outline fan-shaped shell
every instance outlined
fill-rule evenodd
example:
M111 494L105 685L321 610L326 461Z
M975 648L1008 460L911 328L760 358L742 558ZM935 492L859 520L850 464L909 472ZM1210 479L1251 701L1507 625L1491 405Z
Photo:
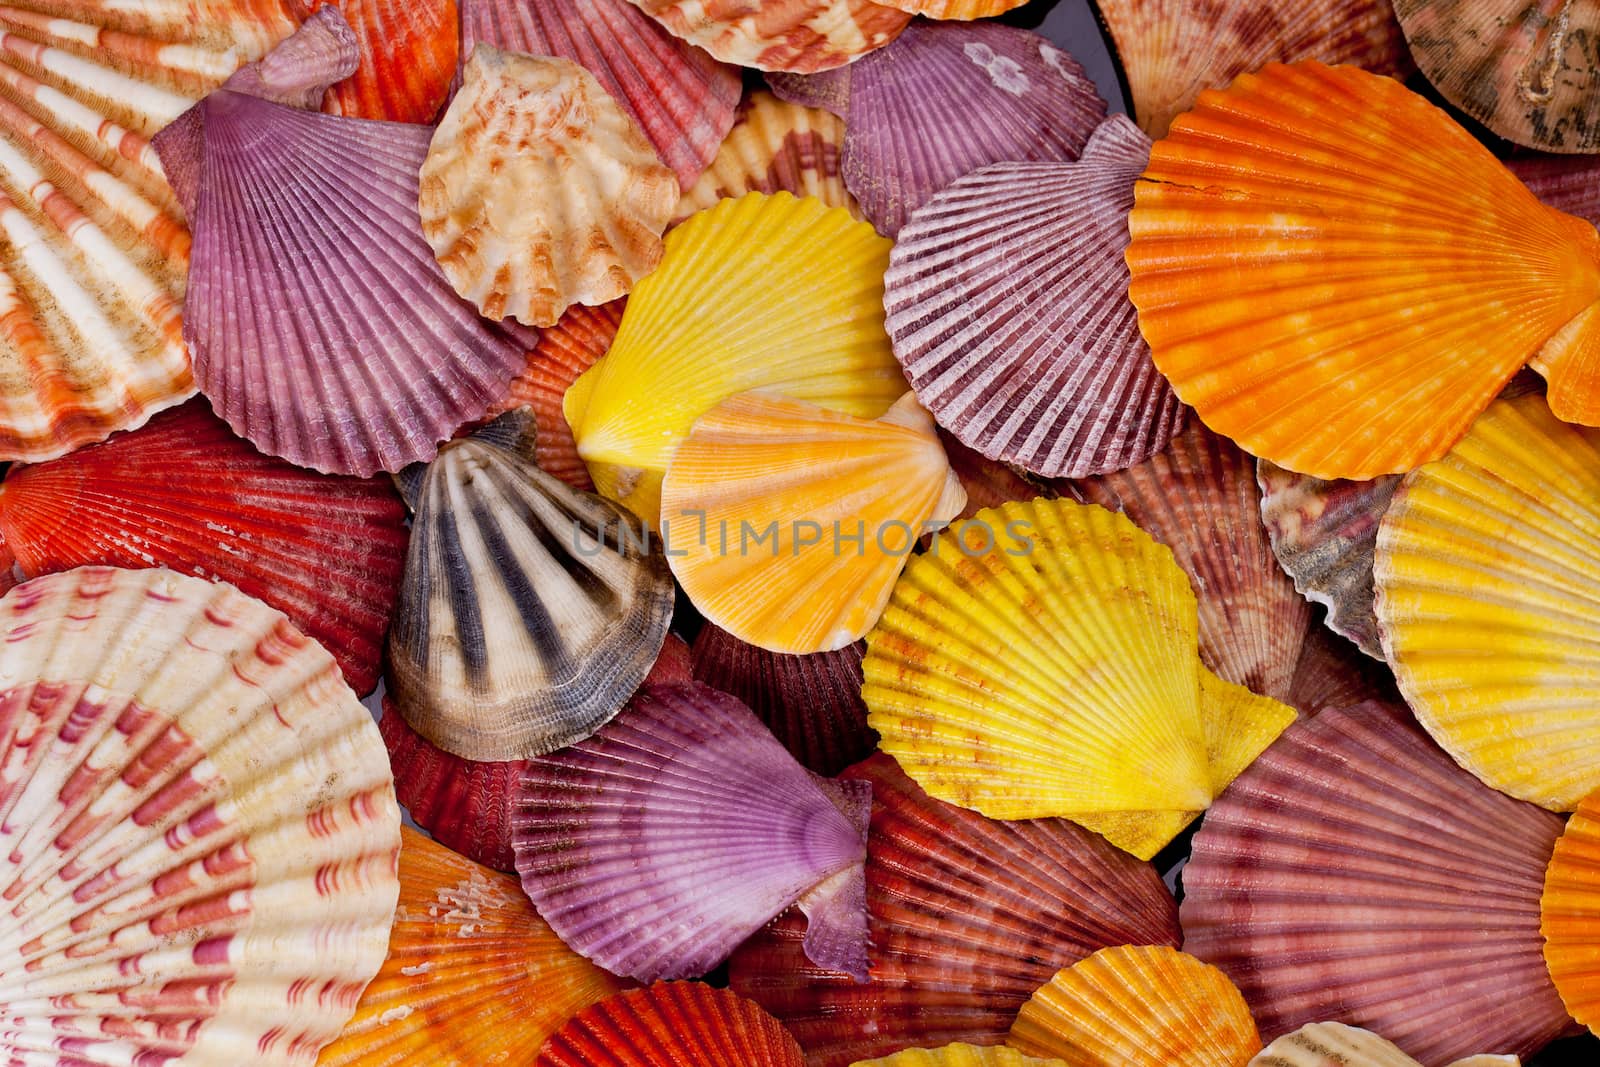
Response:
M1275 563L1261 519L1254 461L1225 438L1214 435L1195 419L1159 453L1129 470L1075 483L1082 499L1125 514L1139 527L1170 548L1196 593L1198 608L1198 647L1202 663L1221 678L1287 703L1311 617L1309 609Z
M1407 476L1380 526L1375 571L1378 617L1384 649L1404 695L1421 723L1463 766L1497 789L1556 810L1569 810L1600 784L1600 762L1588 755L1600 729L1591 690L1600 667L1593 645L1600 615L1600 433L1562 424L1536 394L1497 401L1447 456Z
M1600 149L1600 95L1593 89L1600 67L1589 45L1600 33L1600 10L1590 3L1559 0L1531 3L1514 0L1395 0L1395 11L1417 65L1441 95L1496 134L1522 145L1555 152L1588 153Z
M756 191L770 194L780 191L816 198L831 207L843 207L855 218L862 218L860 208L845 186L841 172L845 127L842 119L826 111L785 102L767 92L755 92L740 109L739 116L708 168L678 202L676 222L715 205L718 200Z
M922 15L933 19L962 21L985 18L1002 14L1027 2L1027 0L886 0L887 5L917 15Z
M808 73L838 67L895 39L906 27L911 15L867 0L779 0L756 7L738 4L725 6L698 0L630 0L634 4L679 37L727 63L760 69Z
M858 1062L851 1067L1065 1067L1062 1060L1033 1058L1006 1046L976 1046L957 1042L937 1049L911 1049L878 1059Z
M1364 655L1353 644L1335 635L1325 627L1313 625L1307 632L1287 702L1305 716L1313 715L1328 707L1346 707L1369 700L1402 702L1387 664Z
M775 393L855 416L875 419L906 391L882 326L882 281L890 244L842 210L782 192L771 196L755 193L721 202L668 233L662 265L634 289L611 351L569 389L563 406L579 448L601 492L657 524L660 484L667 462L697 419L727 397L753 390Z
M995 23L940 23L914 22L892 46L850 65L847 75L830 75L820 89L784 78L772 81L780 96L815 107L824 99L842 100L847 132L843 158L843 179L879 232L895 238L914 210L956 179L986 165L1001 162L1069 161L1076 159L1106 112L1105 104L1077 61L1037 34Z
M690 189L718 149L733 122L742 87L738 70L679 40L625 0L461 0L463 52L467 56L480 41L516 52L562 57L585 65L599 80L611 97L628 111L654 145L662 162L674 170L683 189Z
M877 737L866 724L867 709L861 698L863 645L860 641L835 651L803 655L785 655L749 645L709 622L697 634L692 647L693 677L745 703L801 764L816 773L831 776L872 753Z
M805 951L817 964L865 976L867 928L862 875L870 789L858 782L836 783L805 772L738 700L697 683L643 687L621 714L593 737L558 753L530 761L519 793L515 845L523 885L543 915L568 944L614 972L645 980L704 975L772 917L798 902L809 917Z
M1519 367L1531 359L1549 379L1553 407L1570 420L1600 417L1600 391L1588 386L1593 309L1600 309L1600 239L1593 226L1541 205L1484 147L1437 109L1390 78L1308 62L1241 76L1228 91L1208 93L1153 151L1130 218L1131 295L1156 364L1208 426L1279 466L1324 479L1364 479L1407 470L1445 453Z
M318 1067L394 1067L425 1062L430 1067L480 1067L486 1063L529 1063L546 1040L578 1011L622 990L625 984L566 947L534 910L514 877L486 869L407 828L399 859L399 905L384 964L361 998L353 1018L338 1039L323 1051Z
M1335 1022L1310 1023L1276 1040L1249 1061L1248 1067L1423 1067L1392 1043L1369 1031ZM1448 1067L1518 1067L1519 1059L1514 1056L1481 1055L1458 1060Z
M946 430L940 429L940 438L951 466L967 494L967 503L959 518L969 519L985 508L997 507L1009 501L1025 501L1040 497L1051 498L1057 495L1042 479L1035 481L1003 463L991 460L965 445Z
M590 71L567 59L529 56L479 44L466 65L461 88L434 133L421 172L419 206L422 232L454 288L490 319L514 318L528 326L553 326L571 304L599 305L623 296L661 260L661 237L680 194L674 174L660 163L651 144Z
M1181 913L1187 951L1222 968L1243 991L1265 1036L1272 1039L1306 1023L1333 1019L1373 1029L1428 1065L1486 1052L1529 1054L1571 1026L1542 960L1538 922L1545 867L1562 824L1559 817L1493 791L1458 767L1411 724L1404 710L1371 703L1347 709L1329 709L1292 727L1210 808L1183 873L1185 895Z
M1540 910L1545 960L1555 986L1572 1018L1595 1031L1600 1027L1600 973L1596 950L1600 943L1600 794L1592 794L1580 804L1557 841L1546 872Z
M670 625L674 595L669 569L638 523L621 508L566 485L533 465L532 417L521 410L502 416L477 434L447 444L433 464L410 476L416 511L400 603L389 634L389 688L406 720L427 739L450 753L477 760L526 759L586 738L616 713L649 672Z
M385 632L397 598L407 542L402 504L388 481L319 475L263 455L236 437L199 400L155 417L148 425L51 462L12 469L0 487L0 529L26 576L35 576L92 564L136 568L159 566L226 582L280 610L333 654L352 687L365 694L377 684Z
M1198 5L1181 0L1099 0L1096 9L1110 34L1131 93L1133 110L1141 125L1153 138L1165 135L1174 117L1190 108L1203 89L1225 87L1239 74L1256 71L1271 61L1290 63L1305 59L1358 66L1379 73L1403 77L1413 68L1389 0L1307 0L1287 5L1270 0L1231 0L1226 4Z
M326 6L337 6L359 40L361 62L355 74L330 88L322 109L332 114L415 123L431 123L444 103L461 57L458 0L336 0L290 0L312 12Z
M867 646L863 695L882 747L933 795L1001 819L1067 815L1149 859L1295 717L1292 709L1216 678L1198 662L1196 598L1171 553L1122 515L1065 501L1038 501L985 511L938 538L930 551L910 562Z
M1222 971L1166 946L1121 946L1102 950L1064 970L1039 989L1022 1008L1007 1043L1033 1055L1057 1057L1072 1067L1237 1067L1262 1047L1258 1032L1242 995Z
M1593 155L1559 156L1537 154L1507 159L1507 166L1542 202L1558 210L1586 219L1592 223L1600 222L1600 164Z
M997 164L961 178L923 204L899 233L885 280L886 323L895 352L919 398L951 432L982 454L1046 476L1081 476L1130 467L1160 450L1184 421L1184 410L1153 364L1127 296L1128 272L1123 256L1135 180L1147 164L1149 142L1125 117L1115 116L1098 127L1077 163Z
M581 1011L546 1042L535 1067L675 1067L680 1064L705 1067L803 1067L804 1058L798 1045L782 1026L754 1004L730 992L694 982L672 982L620 994Z
M868 842L867 893L872 943L869 979L864 985L806 962L801 950L801 925L789 916L770 925L736 953L729 968L732 986L781 1018L806 1048L811 1067L845 1067L863 1058L958 1041L996 1045L1003 1040L1020 1007L1056 970L1106 946L1127 943L1178 943L1173 898L1155 870L1082 828L1058 819L1000 822L931 798L902 772L893 760L880 752L842 775L872 784L873 812Z
M337 1034L380 965L395 904L399 815L376 727L342 679L332 658L276 611L224 585L162 571L83 568L26 582L0 601L0 746L8 753L0 791L6 855L4 940L8 957L0 1051L10 1062L105 1067L147 1063L305 1065Z
M802 654L838 650L862 638L877 620L908 557L922 534L942 527L962 509L966 495L949 467L931 419L909 392L878 420L862 419L780 397L749 393L728 399L699 419L671 459L663 485L662 514L669 561L682 588L705 618L743 640L775 652Z

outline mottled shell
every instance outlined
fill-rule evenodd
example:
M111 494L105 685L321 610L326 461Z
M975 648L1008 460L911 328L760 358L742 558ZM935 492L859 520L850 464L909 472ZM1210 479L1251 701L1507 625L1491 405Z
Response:
M908 24L911 15L867 0L766 0L762 3L724 5L711 0L629 0L677 36L708 51L724 62L761 69L808 73L838 67L893 40Z

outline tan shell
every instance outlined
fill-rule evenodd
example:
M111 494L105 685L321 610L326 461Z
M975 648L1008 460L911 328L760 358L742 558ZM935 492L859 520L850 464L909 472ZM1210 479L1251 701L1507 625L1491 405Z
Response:
M677 36L700 47L721 61L764 70L805 74L840 67L856 57L886 45L903 31L912 18L908 13L866 0L768 0L727 3L720 0L629 0Z
M551 326L571 304L599 305L623 296L662 258L661 236L676 206L680 186L636 124L589 71L566 59L524 56L480 43L465 67L462 87L435 132L421 175L419 206L423 233L451 284L491 320L512 317L527 325Z

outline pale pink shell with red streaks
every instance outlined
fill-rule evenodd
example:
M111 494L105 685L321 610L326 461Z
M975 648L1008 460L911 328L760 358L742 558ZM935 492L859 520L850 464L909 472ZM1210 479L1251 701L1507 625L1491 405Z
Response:
M677 36L702 48L724 62L770 71L809 73L839 67L864 54L887 45L907 27L911 15L867 0L764 0L760 3L724 3L717 0L630 0Z
M399 816L387 761L374 723L344 683L333 658L273 610L227 586L163 571L84 568L27 582L0 602L0 891L10 905L0 921L0 936L12 958L0 1003L0 1060L79 1067L169 1063L225 1067L308 1064L340 1031L384 957L398 890Z

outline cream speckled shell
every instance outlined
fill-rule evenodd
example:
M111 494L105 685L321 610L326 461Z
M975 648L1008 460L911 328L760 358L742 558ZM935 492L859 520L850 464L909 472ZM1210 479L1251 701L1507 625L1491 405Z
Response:
M1370 1031L1336 1022L1321 1022L1306 1025L1274 1041L1248 1062L1247 1067L1420 1067L1418 1062L1392 1043ZM1448 1067L1518 1067L1519 1058L1511 1055L1479 1055L1456 1061Z
M625 295L662 258L661 236L677 204L679 183L634 122L588 70L566 59L522 55L479 44L465 68L463 86L435 132L421 175L419 206L423 232L452 286L490 319L514 318L527 325L550 326L573 304L599 305Z

